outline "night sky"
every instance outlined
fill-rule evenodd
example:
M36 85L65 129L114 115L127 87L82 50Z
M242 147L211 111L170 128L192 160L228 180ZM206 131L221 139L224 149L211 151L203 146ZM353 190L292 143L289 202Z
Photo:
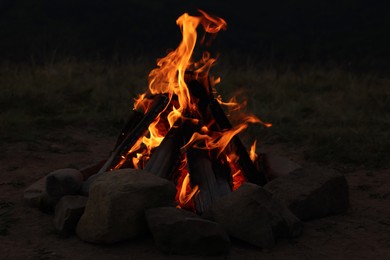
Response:
M216 46L220 51L245 53L264 60L319 62L330 60L342 62L364 62L383 67L389 58L390 36L389 32L390 24L389 5L382 1L344 0L335 1L323 0L296 0L256 1L256 6L249 0L234 1L174 0L163 1L153 0L33 0L1 0L0 5L0 56L1 60L22 61L45 59L54 55L58 57L69 56L90 59L109 59L113 57L127 58L139 53L161 56L167 49L176 47L180 39L180 32L174 21L184 12L196 14L197 8L226 19L229 30L220 33Z

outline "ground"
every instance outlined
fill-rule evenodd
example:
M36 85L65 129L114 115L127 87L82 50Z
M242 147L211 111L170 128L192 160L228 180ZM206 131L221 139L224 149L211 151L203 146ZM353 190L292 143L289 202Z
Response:
M150 236L110 246L93 245L81 241L75 236L64 238L57 235L53 223L53 216L23 204L23 193L24 189L53 170L71 167L79 168L107 158L116 138L86 130L79 130L68 128L61 131L52 131L51 134L34 141L9 143L2 146L0 152L0 259L128 259L204 259L204 257L167 255L160 252L155 246ZM210 257L210 259L373 259L390 259L390 170L378 170L356 169L340 165L336 168L345 174L350 188L350 208L345 214L304 222L304 233L295 240L279 239L275 247L266 251L238 241L232 241L232 248L227 256ZM291 149L281 144L273 145L265 148L289 157L304 166L310 164L304 160L300 151Z

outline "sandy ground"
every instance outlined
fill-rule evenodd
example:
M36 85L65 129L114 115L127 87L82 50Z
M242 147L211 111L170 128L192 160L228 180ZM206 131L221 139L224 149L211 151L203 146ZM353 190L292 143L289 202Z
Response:
M233 241L229 255L214 257L180 256L162 254L155 246L150 236L110 246L93 245L80 241L75 235L64 239L58 236L53 225L53 216L25 206L22 199L24 189L53 170L70 167L80 168L106 158L115 141L115 137L108 137L92 132L67 129L61 132L54 132L42 139L34 142L14 143L3 146L0 151L0 226L8 225L7 232L0 233L0 259L317 259L390 259L390 170L373 171L367 170L352 170L348 167L337 166L341 169L349 169L344 173L349 183L351 207L345 214L305 222L304 234L295 240L278 240L276 246L269 250L263 250L238 241ZM299 151L289 150L282 145L274 145L266 148L290 157L305 166L305 162Z

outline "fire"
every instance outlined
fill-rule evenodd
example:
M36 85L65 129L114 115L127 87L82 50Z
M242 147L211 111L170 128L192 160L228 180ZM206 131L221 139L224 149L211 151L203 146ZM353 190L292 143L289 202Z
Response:
M271 124L267 123L263 123L261 120L254 116L249 115L242 119L242 123L228 130L217 132L211 132L206 130L206 133L203 134L195 132L192 137L186 145L182 147L183 152L190 147L195 147L199 149L208 149L206 150L217 149L218 151L218 156L224 151L229 144L232 138L243 131L248 128L248 123L262 123L267 126ZM204 146L198 145L204 143L201 141L205 141L206 145ZM256 153L253 150L252 153Z
M250 155L250 160L251 158L252 162L256 162L254 161L256 160L258 156L256 152L256 146L257 140L255 140L251 147L249 155Z
M158 60L157 63L158 68L151 71L149 75L149 89L152 94L159 94L161 93L168 94L171 99L174 94L178 97L178 102L180 106L176 109L182 114L186 109L192 110L196 110L196 106L193 99L190 94L188 87L185 81L185 71L195 65L198 66L194 68L197 73L207 72L216 59L211 59L209 55L205 53L200 61L195 64L192 60L192 56L197 39L197 33L196 29L201 23L207 33L216 33L222 29L226 29L226 23L223 19L211 16L200 10L201 16L191 16L185 13L177 19L176 23L180 28L183 36L182 41L176 50L172 51L165 57Z
M168 119L170 127L187 111L196 111L196 106L195 102L191 96L187 85L185 81L185 71L191 68L198 74L204 73L208 74L209 69L215 61L208 53L204 53L201 60L197 62L192 61L192 56L197 40L197 27L201 24L204 28L205 32L214 34L226 28L226 22L221 18L211 16L200 10L201 16L191 16L185 13L179 17L176 21L181 30L183 38L177 49L171 52L165 57L157 60L157 67L150 72L149 77L149 83L148 87L151 94L167 94L171 100L176 95L178 106L174 106L172 110L168 115ZM159 128L159 119L149 126L150 137L143 137L143 143L147 148L147 155L155 148L158 147L163 139L166 132L162 132ZM146 97L146 93L139 96L135 101L134 108L146 112L149 107L151 102Z
M208 82L210 89L202 89L200 95L206 96L206 100L216 92L214 86L220 82L220 78L209 77L209 72L216 60L208 52L204 52L200 60L195 62L192 58L195 46L198 41L197 29L200 24L206 33L214 35L227 28L227 23L221 18L213 16L199 10L200 16L191 16L185 13L176 20L182 34L182 40L178 47L164 57L157 60L157 67L150 72L148 78L148 91L137 98L134 103L134 110L140 111L145 114L149 111L152 101L147 96L162 94L167 96L169 100L168 104L148 127L147 135L139 138L127 153L113 169L119 169L130 157L134 168L142 168L154 151L161 143L170 129L177 127L184 122L189 122L200 131L194 131L191 137L181 149L182 161L176 175L177 185L177 194L176 198L181 208L191 208L191 199L201 191L197 185L192 185L190 173L187 166L186 153L187 149L203 149L216 151L215 157L225 161L230 165L233 182L233 190L237 188L246 180L238 164L239 156L228 149L230 143L235 136L248 128L249 124L259 123L268 127L272 125L263 122L255 116L247 115L241 118L241 123L233 127L225 127L221 129L215 128L215 120L212 120L205 125L201 125L199 114L199 101L200 97L192 95L186 80L186 72L191 71L191 76L196 79L202 79ZM228 107L231 111L240 109L246 105L239 103L234 99L224 103L219 95L216 99L219 104ZM255 160L254 144L251 149L251 159ZM205 45L205 36L199 41Z

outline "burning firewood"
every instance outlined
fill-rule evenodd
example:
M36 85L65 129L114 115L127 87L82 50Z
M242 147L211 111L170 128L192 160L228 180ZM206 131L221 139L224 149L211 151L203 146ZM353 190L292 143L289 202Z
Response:
M164 109L168 103L168 97L164 95L157 95L153 100L153 102L148 111L142 119L137 125L124 139L116 148L112 153L110 157L99 171L98 174L112 169L113 166L119 168L118 165L121 164L121 160L124 163L128 154L131 153L131 149L140 138L145 135L149 126Z
M183 15L177 21L182 28L183 40L177 49L158 61L158 67L149 73L149 85L146 94L140 95L133 105L135 109L141 109L143 113L136 112L129 119L119 135L113 151L95 176L91 176L83 185L83 192L87 194L89 185L103 172L125 168L137 168L146 170L158 176L177 182L177 195L179 207L190 208L200 213L204 212L215 201L227 194L246 181L261 185L266 184L266 179L261 167L255 166L243 144L237 134L246 128L247 122L243 122L244 127L236 128L231 123L218 101L214 96L212 87L218 82L211 82L208 72L214 61L206 51L201 60L197 62L192 61L193 51L196 43L197 25L202 25L207 33L215 34L226 26L226 22L222 18L212 17L201 11L202 16L198 17Z
M217 100L213 97L212 93L209 89L210 87L205 86L197 80L191 80L188 84L189 89L193 95L198 97L200 101L199 100L198 106L203 118L209 118L208 121L210 121L210 115L207 113L211 113L211 117L215 122L217 126L220 131L225 130L231 129L233 127L221 106ZM248 181L262 186L266 184L266 179L264 173L258 170L255 166L250 158L248 153L246 149L240 139L237 135L232 137L229 147L233 150L229 153L234 152L238 157L237 163L243 172L244 175Z
M145 166L144 170L148 171L162 178L171 179L173 173L177 168L179 166L181 157L180 154L180 149L183 144L183 140L182 136L183 134L183 130L181 125L177 124L177 125L171 128L161 143L156 149Z
M231 185L226 174L220 174L220 172L214 172L213 161L216 161L216 158L212 158L210 152L206 150L202 150L194 148L190 148L186 151L187 165L188 171L190 175L191 185L199 187L199 192L194 195L194 204L196 212L200 214L204 212L216 201L220 198L228 194L232 191ZM190 139L194 130L193 126L187 124L185 127L187 136L185 136L186 142Z

